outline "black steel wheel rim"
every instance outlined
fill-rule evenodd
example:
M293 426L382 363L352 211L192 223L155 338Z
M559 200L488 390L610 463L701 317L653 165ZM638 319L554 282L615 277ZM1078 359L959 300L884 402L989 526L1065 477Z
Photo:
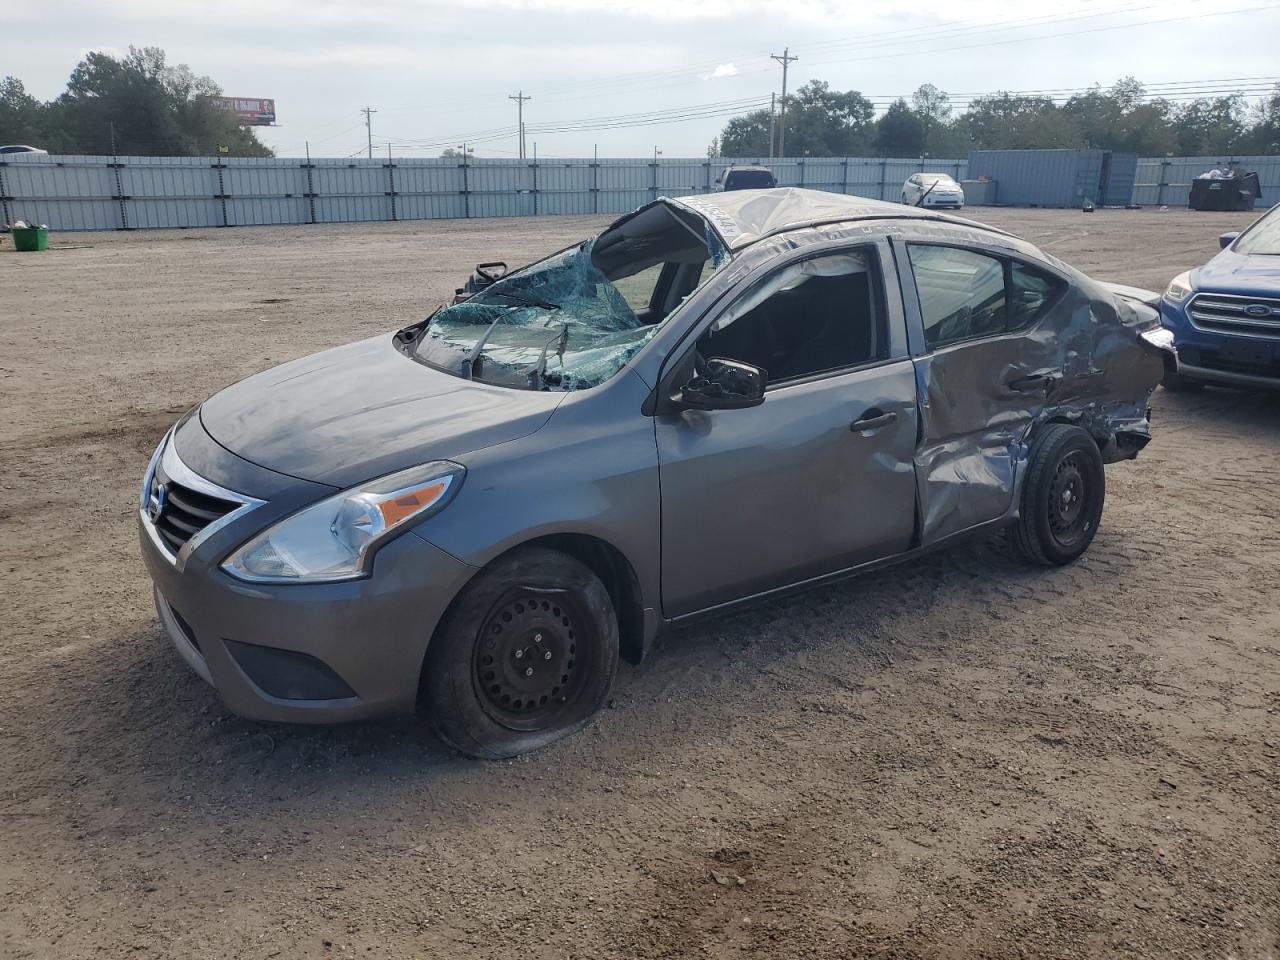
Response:
M590 654L582 633L588 623L574 599L566 593L543 594L521 591L500 601L487 617L478 635L473 663L473 680L479 701L486 714L501 725L517 731L532 732L556 726L573 712L589 674Z
M1049 528L1055 540L1063 547L1073 547L1089 534L1093 521L1093 502L1096 495L1095 484L1091 483L1082 456L1078 451L1066 454L1059 462L1050 485L1047 508Z

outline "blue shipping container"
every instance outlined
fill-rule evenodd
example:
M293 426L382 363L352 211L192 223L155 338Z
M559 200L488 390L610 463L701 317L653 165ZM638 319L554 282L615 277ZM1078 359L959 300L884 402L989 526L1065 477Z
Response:
M986 177L996 182L996 203L1002 205L1065 208L1081 206L1086 199L1096 204L1126 205L1131 202L1137 162L1136 155L1115 153L1110 151L1053 149L1049 150L974 150L969 154L968 174L969 178Z

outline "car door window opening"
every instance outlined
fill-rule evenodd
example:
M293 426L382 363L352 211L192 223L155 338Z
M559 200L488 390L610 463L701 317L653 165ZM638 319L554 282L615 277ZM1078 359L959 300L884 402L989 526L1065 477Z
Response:
M1039 320L1067 289L1067 283L1061 279L1017 260L1006 260L1006 282L1008 294L1008 328L1010 332L1024 329Z
M879 263L873 251L860 249L806 259L788 265L763 279L725 310L698 340L697 354L704 359L719 358L749 364L765 371L771 387L815 375L855 367L884 358L886 338L878 277Z
M399 342L419 360L437 369L489 384L534 390L574 390L592 387L610 378L638 352L696 288L726 260L721 245L710 243L705 222L694 213L657 203L622 221L592 241L572 247L490 284L466 300L438 310L425 325L405 331Z
M1041 317L1067 287L1064 280L1027 264L960 247L911 243L907 247L922 315L926 344L931 350L966 341L1005 334L1026 328Z

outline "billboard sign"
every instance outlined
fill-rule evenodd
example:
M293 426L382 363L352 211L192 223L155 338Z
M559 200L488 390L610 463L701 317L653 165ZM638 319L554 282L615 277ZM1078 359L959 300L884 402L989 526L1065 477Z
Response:
M215 101L219 107L237 114L240 123L244 125L273 125L276 119L274 100L261 98L225 97L216 97Z

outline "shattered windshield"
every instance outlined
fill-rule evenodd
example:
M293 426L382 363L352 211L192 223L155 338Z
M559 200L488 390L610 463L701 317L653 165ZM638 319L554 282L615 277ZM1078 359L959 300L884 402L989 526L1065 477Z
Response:
M431 317L415 348L416 358L436 368L485 383L536 390L574 390L596 386L615 374L650 340L667 318L711 272L703 269L711 257L706 235L663 206L658 217L642 211L633 220L494 283L467 300L441 309Z

